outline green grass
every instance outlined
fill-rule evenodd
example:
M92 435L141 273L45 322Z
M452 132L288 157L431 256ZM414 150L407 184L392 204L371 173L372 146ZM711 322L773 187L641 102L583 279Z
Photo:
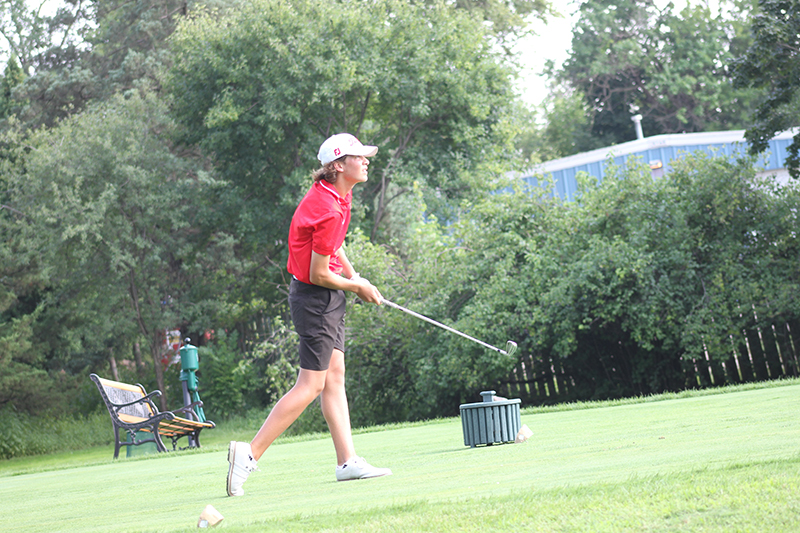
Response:
M357 450L375 464L392 467L394 476L339 484L333 481L334 452L327 436L285 439L271 448L246 484L244 498L226 498L223 480L227 471L225 444L228 438L251 438L251 428L207 432L203 450L111 462L111 448L0 462L0 507L5 531L194 531L199 513L209 503L226 516L218 531L403 531L556 531L561 532L796 531L800 516L800 382L792 381L705 393L524 410L522 420L535 434L526 444L465 448L458 418L358 432L355 436Z

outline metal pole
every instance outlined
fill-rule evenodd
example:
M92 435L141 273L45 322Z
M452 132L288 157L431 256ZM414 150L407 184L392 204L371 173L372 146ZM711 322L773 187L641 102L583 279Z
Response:
M643 139L644 137L641 123L642 119L642 114L638 114L631 117L631 120L634 122L637 139Z

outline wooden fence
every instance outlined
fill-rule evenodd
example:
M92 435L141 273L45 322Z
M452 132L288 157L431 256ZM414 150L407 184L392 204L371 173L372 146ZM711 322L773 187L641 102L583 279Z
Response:
M753 324L739 335L730 337L730 353L727 359L712 358L705 349L703 357L679 361L684 373L682 381L684 388L696 388L748 382L762 381L800 375L800 320L780 322L761 328L754 325L758 317L754 314ZM572 375L571 363L557 356L539 353L529 353L519 350L517 364L508 378L494 387L499 394L508 398L520 398L526 405L541 405L591 399L585 397L585 391L579 391L576 382L585 384L587 379L610 379L627 374L630 361L621 356L616 358L612 355L608 358L613 368L608 369L610 377ZM239 325L239 350L251 351L256 343L268 337L272 327L271 321L261 313L248 323ZM595 369L586 372L600 373ZM605 397L602 393L596 397Z
M730 354L727 359L713 358L704 350L705 357L681 361L684 374L684 388L696 388L795 377L800 375L800 337L800 320L793 320L759 328L754 326L742 331L742 335L730 337ZM518 362L507 380L498 386L498 393L509 398L521 398L524 404L533 405L551 404L587 398L578 398L575 390L577 377L570 374L567 364L560 357L543 354L520 353Z

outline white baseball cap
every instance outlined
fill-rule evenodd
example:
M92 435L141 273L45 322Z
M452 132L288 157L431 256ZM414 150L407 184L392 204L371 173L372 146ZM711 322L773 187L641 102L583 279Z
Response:
M332 136L325 140L319 149L318 158L323 165L342 157L348 155L371 157L377 153L378 147L374 146L364 145L353 135L346 133L341 133Z

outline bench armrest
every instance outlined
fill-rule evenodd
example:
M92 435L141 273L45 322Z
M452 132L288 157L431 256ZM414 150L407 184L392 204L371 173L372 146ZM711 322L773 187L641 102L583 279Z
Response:
M202 407L204 403L201 401L196 401L192 403L181 408L172 410L173 413L185 413L190 415L196 419L197 415L194 411L193 408L197 406Z
M122 404L113 403L109 401L114 408L117 412L122 408L131 406L136 405L142 403L148 403L152 407L154 407L152 403L152 398L158 397L162 394L159 390L155 390L142 397L137 399L133 401Z

